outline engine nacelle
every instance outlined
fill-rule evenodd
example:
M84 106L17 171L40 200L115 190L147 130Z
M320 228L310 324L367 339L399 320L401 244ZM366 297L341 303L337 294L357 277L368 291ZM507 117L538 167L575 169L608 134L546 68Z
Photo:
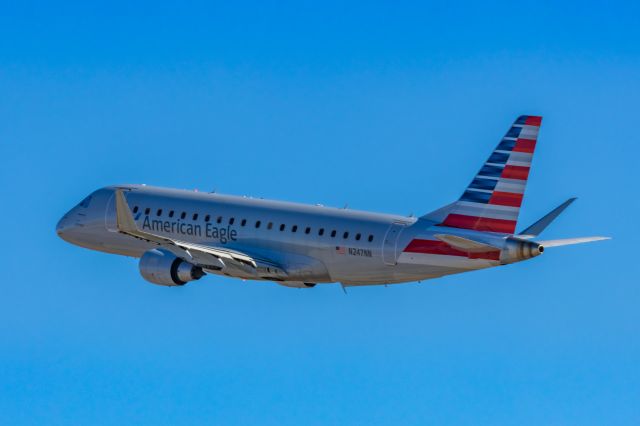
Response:
M144 253L139 262L139 267L140 273L145 280L158 285L169 286L180 286L186 284L187 282L200 279L205 274L201 268L184 261L167 250L161 249L153 249Z
M530 241L514 238L508 238L505 242L504 248L502 250L500 256L500 262L504 264L512 263L531 258L539 255L544 252L544 247L538 243Z

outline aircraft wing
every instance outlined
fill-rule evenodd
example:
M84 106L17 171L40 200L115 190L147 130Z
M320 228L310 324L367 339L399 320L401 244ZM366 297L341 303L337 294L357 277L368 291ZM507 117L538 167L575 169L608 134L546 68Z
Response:
M167 249L184 260L208 270L218 271L224 269L229 275L250 278L284 278L286 274L282 267L266 259L259 259L238 251L209 246L177 240L142 231L137 226L122 190L118 189L115 194L116 200L116 219L118 231L136 238L150 242Z

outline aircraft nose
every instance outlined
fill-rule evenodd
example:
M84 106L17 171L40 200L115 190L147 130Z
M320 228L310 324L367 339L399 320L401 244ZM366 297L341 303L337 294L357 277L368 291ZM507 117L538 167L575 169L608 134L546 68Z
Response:
M65 230L67 226L67 218L65 214L58 222L56 226L56 232L61 238L64 234Z
M75 226L69 218L69 214L65 214L58 222L56 226L56 232L59 237L66 241L69 241L73 230Z
M95 236L94 234L104 228L104 219L101 220L100 210L101 206L100 202L96 203L96 200L101 201L105 194L105 191L99 190L86 197L77 205L73 207L60 218L56 225L56 232L59 237L69 243L83 246L92 241Z

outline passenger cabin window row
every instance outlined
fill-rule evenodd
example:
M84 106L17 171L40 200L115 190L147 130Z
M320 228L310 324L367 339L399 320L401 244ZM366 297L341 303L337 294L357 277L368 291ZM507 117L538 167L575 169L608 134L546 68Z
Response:
M211 214L204 215L204 222L208 224L211 220ZM279 231L283 232L286 231L287 225L283 223L279 225ZM296 233L298 229L298 225L292 225L290 229L290 233ZM311 234L312 228L308 226L304 228L304 233L308 235ZM336 238L337 234L337 230L333 229L329 234L331 238ZM325 232L325 228L319 228L317 235L320 236L324 236ZM344 231L342 235L342 239L348 239L350 234L349 231ZM199 213L193 213L191 217L193 221L198 221ZM274 226L274 222L268 222L266 229L268 230L272 230ZM362 233L357 233L354 238L357 242L362 239ZM217 224L222 224L223 220L223 216L217 216L216 221ZM248 223L247 219L241 219L240 226L245 227ZM374 234L369 234L367 238L367 242L373 242L374 238ZM161 217L163 213L163 209L156 209L156 216ZM254 225L257 230L261 227L262 222L259 219ZM235 217L230 217L228 220L228 225L233 225L235 221ZM174 210L170 210L167 215L169 218L173 218L175 213ZM143 210L145 215L150 215L151 209L147 207ZM180 219L185 219L187 216L187 212L180 212ZM140 211L139 206L134 206L133 211L134 215Z

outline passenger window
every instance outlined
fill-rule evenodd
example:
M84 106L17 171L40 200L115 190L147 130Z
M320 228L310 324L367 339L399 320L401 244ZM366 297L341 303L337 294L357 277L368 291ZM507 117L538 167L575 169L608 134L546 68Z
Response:
M222 218L223 220L222 216L218 216L217 220L215 221L219 224L223 223L222 222Z
M158 209L157 211L157 215L159 218L162 214L162 209Z
M343 237L343 239L347 239L349 235L349 232L344 232Z
M271 223L270 221L267 226L267 229L270 230L272 229L273 225L272 221Z
M204 221L205 219L205 221L207 224L210 220L210 215L206 215Z
M356 241L359 241L361 237L361 235L359 232L355 237Z
M332 230L331 235L332 239L333 238L335 237L337 232L336 230Z
M255 228L259 228L261 224L261 221L257 221L255 225Z
M150 208L146 208L145 211L145 215L149 215L150 211Z
M245 219L244 218L241 222L241 226L243 226L243 228L246 224L247 220Z
M292 228L291 232L295 233L296 231L297 233L297 227L298 229L297 225L293 225Z
M309 234L311 230L311 229L310 227L306 227L305 232L305 234Z
M281 224L279 229L281 230L279 231L284 231L286 226L284 225L286 224Z
M171 209L168 215L170 218L173 218L174 214L174 211L172 210Z
M233 225L234 224L234 220L235 220L233 217L229 219L229 225Z
M185 219L186 217L186 212L182 212L180 217L181 219Z
M324 234L324 228L320 228L318 232L318 235L321 236Z
M138 206L135 206L133 210L133 212L134 214L138 212L139 208Z
M374 237L373 235L369 235L368 240L370 242L372 242Z

